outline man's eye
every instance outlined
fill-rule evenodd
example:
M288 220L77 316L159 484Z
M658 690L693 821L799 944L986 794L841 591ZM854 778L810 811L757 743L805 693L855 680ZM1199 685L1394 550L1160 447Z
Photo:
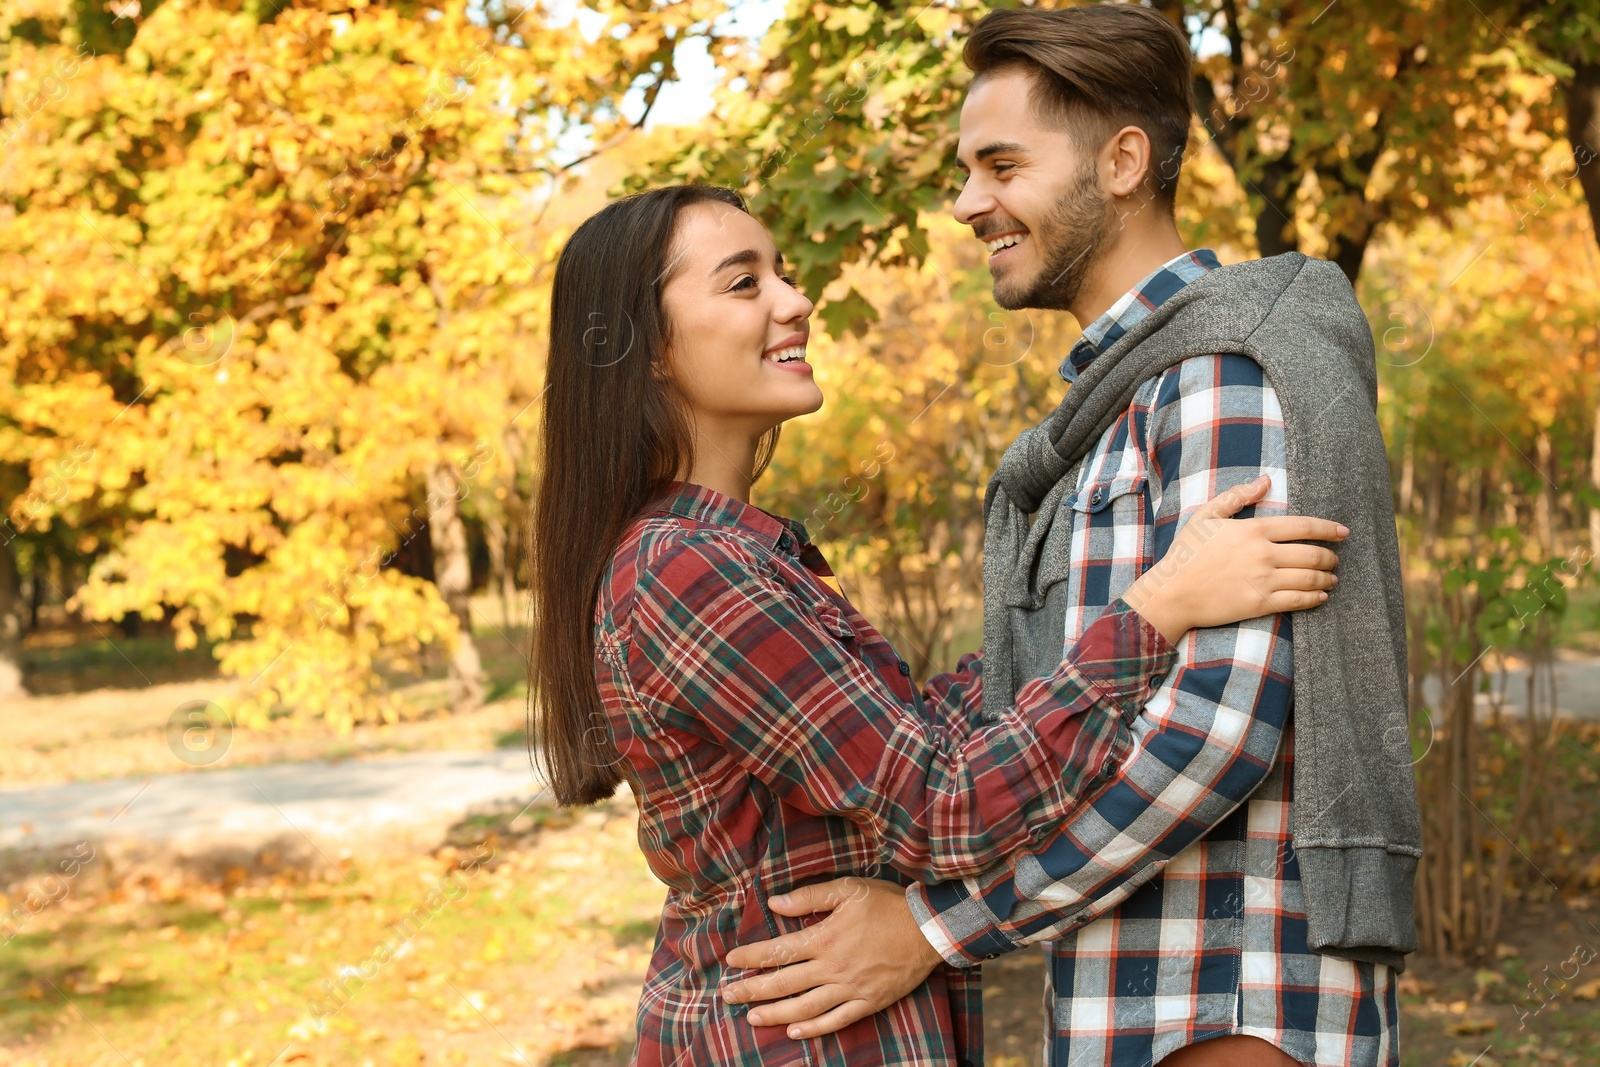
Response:
M997 175L1014 168L1014 164L995 164L992 168L993 173Z

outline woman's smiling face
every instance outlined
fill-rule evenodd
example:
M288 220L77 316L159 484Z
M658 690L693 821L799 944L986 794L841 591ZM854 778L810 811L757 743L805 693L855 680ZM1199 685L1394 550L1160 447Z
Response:
M816 411L824 400L805 358L813 303L798 292L784 273L782 260L765 228L749 214L724 204L696 203L680 213L668 280L661 298L670 331L665 370L704 430L715 426L756 437L791 417Z

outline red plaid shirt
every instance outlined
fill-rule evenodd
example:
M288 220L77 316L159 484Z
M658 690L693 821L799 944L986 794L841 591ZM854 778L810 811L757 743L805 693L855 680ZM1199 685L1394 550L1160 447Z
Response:
M721 963L729 949L798 929L805 922L772 913L768 895L844 875L933 880L970 877L1007 853L1037 845L1086 796L1112 775L1131 744L1130 721L1175 662L1174 648L1119 599L1073 645L1056 674L1025 686L1016 706L991 722L980 716L981 663L973 654L917 692L905 663L848 601L819 580L831 572L801 526L702 487L681 484L626 533L601 584L596 607L596 677L608 721L640 805L640 842L653 872L670 888L640 1004L636 1064L886 1065L982 1062L978 976L945 965L899 1004L830 1036L796 1043L778 1027L755 1028L718 995L721 982L748 974Z

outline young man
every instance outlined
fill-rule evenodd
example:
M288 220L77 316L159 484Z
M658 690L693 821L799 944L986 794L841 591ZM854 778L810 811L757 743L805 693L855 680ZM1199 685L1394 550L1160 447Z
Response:
M965 882L902 889L858 878L793 891L785 913L833 912L804 932L731 952L729 964L782 969L728 987L735 1002L792 998L752 1009L750 1021L810 1038L882 1008L913 987L940 958L965 967L1049 938L1047 1062L1066 1067L1398 1064L1396 978L1415 943L1410 890L1421 843L1407 732L1404 616L1387 463L1375 416L1376 377L1370 332L1347 281L1333 265L1294 254L1223 268L1209 249L1187 251L1173 221L1173 200L1191 119L1189 46L1179 31L1149 8L1108 6L996 11L976 26L963 55L975 75L962 111L958 164L969 176L954 211L990 249L996 299L1004 306L1067 309L1085 329L1060 370L1073 385L1058 410L1009 449L986 498L985 711L1002 707L1144 571L1157 564L1194 508L1216 492L1269 473L1273 488L1258 512L1334 517L1355 531L1341 549L1339 592L1293 622L1284 614L1193 632L1181 643L1179 663L1132 723L1137 748L1092 800L1039 846Z

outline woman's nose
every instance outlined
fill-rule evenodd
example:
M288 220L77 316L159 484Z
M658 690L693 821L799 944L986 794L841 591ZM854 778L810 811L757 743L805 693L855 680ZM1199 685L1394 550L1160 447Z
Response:
M785 323L809 317L814 308L813 302L796 290L792 290L786 296L784 302L779 306L777 321Z

